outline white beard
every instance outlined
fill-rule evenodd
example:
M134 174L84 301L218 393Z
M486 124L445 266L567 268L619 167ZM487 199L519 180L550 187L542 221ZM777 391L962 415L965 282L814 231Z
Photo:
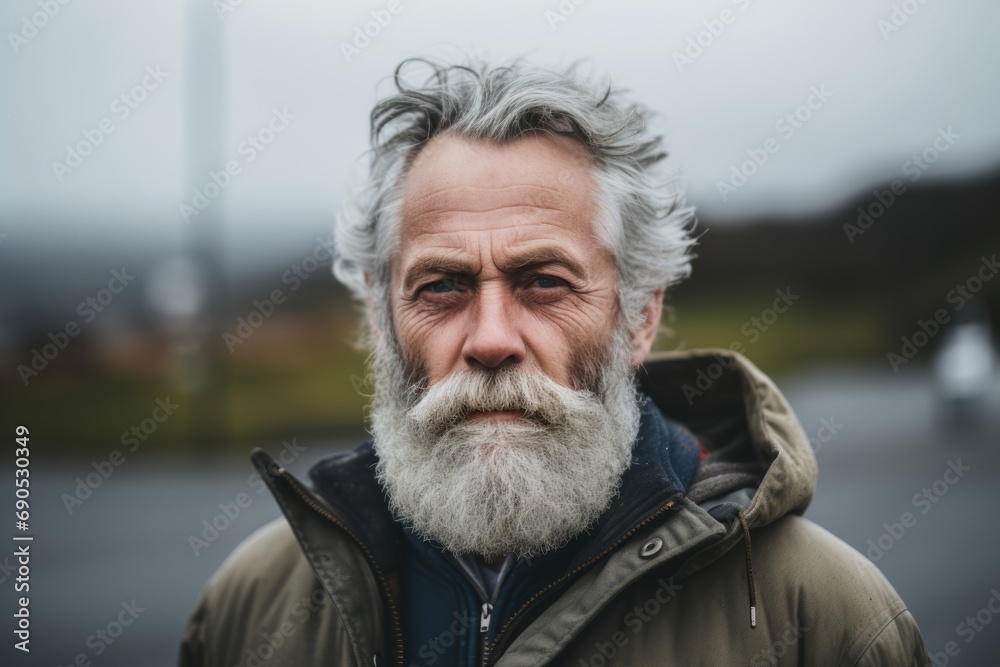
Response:
M577 389L558 384L538 369L519 364L496 370L454 372L428 388L420 370L408 370L394 340L378 335L373 359L374 391L370 418L378 462L375 473L387 492L393 514L423 539L435 540L453 553L493 557L510 553L535 555L559 548L594 524L617 494L623 472L629 467L633 443L638 432L640 408L631 361L631 345L623 326L617 326L610 343L588 358L580 357L573 381L582 387ZM526 416L515 420L466 420L469 411L522 410Z

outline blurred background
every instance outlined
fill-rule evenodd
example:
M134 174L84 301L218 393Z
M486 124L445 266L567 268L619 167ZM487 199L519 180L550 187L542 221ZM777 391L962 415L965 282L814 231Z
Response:
M0 461L0 503L14 503L15 426L31 430L32 654L16 652L5 630L4 664L69 665L81 655L99 665L170 665L196 594L234 545L279 511L252 473L248 455L254 445L285 454L298 475L326 454L364 441L364 355L353 347L359 312L330 272L331 223L367 142L369 109L390 87L392 70L403 57L478 55L498 62L521 54L542 65L582 64L593 79L625 88L659 115L653 120L698 212L701 240L692 278L670 294L672 336L660 339L660 349L736 347L774 377L796 409L820 461L820 485L808 515L874 560L909 604L939 665L993 665L1000 650L1000 622L987 607L1000 588L996 535L988 515L1000 489L1000 392L994 358L1000 299L1000 220L994 200L1000 183L999 5L986 1L851 0L824 4L738 0L668 3L561 0L478 4L404 0L355 2L202 0L152 4L110 1L10 0L0 10L6 45L0 48L0 423L7 453ZM0 586L8 627L16 602L13 545L0 550ZM252 499L236 518L218 518L241 492ZM124 604L135 621L111 636ZM916 520L902 532L895 526L907 512Z

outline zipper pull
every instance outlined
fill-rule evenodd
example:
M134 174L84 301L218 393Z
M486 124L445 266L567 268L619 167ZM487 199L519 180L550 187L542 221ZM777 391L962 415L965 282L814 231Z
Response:
M493 605L489 603L483 603L482 608L482 613L480 623L480 632L485 633L488 631L490 622Z

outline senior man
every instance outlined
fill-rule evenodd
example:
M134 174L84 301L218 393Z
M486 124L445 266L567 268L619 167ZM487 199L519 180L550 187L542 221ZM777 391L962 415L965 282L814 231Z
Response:
M206 586L191 618L181 648L181 665L567 665L929 665L916 622L875 565L802 516L816 485L816 460L801 427L776 387L743 356L724 350L649 355L660 323L664 290L690 273L693 215L675 184L663 178L660 138L648 135L645 109L566 73L515 64L493 70L480 63L453 66L407 61L396 72L397 91L374 107L367 179L337 220L334 272L366 306L371 379L370 442L316 463L304 484L258 449L251 458L285 514L240 545ZM430 76L418 85L408 84L406 74L424 66Z

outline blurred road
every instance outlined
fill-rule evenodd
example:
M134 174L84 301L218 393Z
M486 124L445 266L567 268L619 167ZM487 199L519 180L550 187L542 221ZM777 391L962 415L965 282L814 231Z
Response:
M979 428L953 433L937 426L933 391L926 374L843 368L817 371L784 380L782 387L814 442L820 466L819 491L807 515L877 562L916 616L932 652L944 652L947 642L956 642L947 664L971 667L995 666L1000 650L1000 619L983 610L1000 585L1000 541L991 512L1000 491L1000 381L995 384L989 413ZM250 461L208 462L198 472L179 465L150 466L137 458L127 461L69 515L61 495L74 493L75 478L93 471L86 465L63 469L33 468L32 654L29 662L11 648L9 629L5 633L2 664L71 665L80 653L98 666L165 667L176 663L176 646L187 616L203 583L239 541L279 512L268 494L250 480ZM205 527L243 492L250 502L212 541L203 534ZM290 468L302 476L311 463L337 448L301 442L307 448ZM6 619L14 610L12 579L0 569ZM12 498L10 462L2 461L3 498ZM123 611L131 622L117 637L96 632L118 631L114 623ZM192 535L206 541L193 546Z
M995 378L981 423L964 431L944 428L929 376L919 373L893 373L881 368L829 370L783 381L782 388L814 443L820 471L818 492L806 515L875 561L912 611L933 654L941 653L936 664L969 667L996 667L1000 662L1000 614L994 620L986 605L995 594L994 610L1000 605L1000 539L992 513L1000 499L1000 378ZM827 442L822 442L824 420L841 426ZM952 657L943 653L948 642L955 642ZM900 525L904 513L910 513L909 526ZM968 467L961 475L953 470Z

